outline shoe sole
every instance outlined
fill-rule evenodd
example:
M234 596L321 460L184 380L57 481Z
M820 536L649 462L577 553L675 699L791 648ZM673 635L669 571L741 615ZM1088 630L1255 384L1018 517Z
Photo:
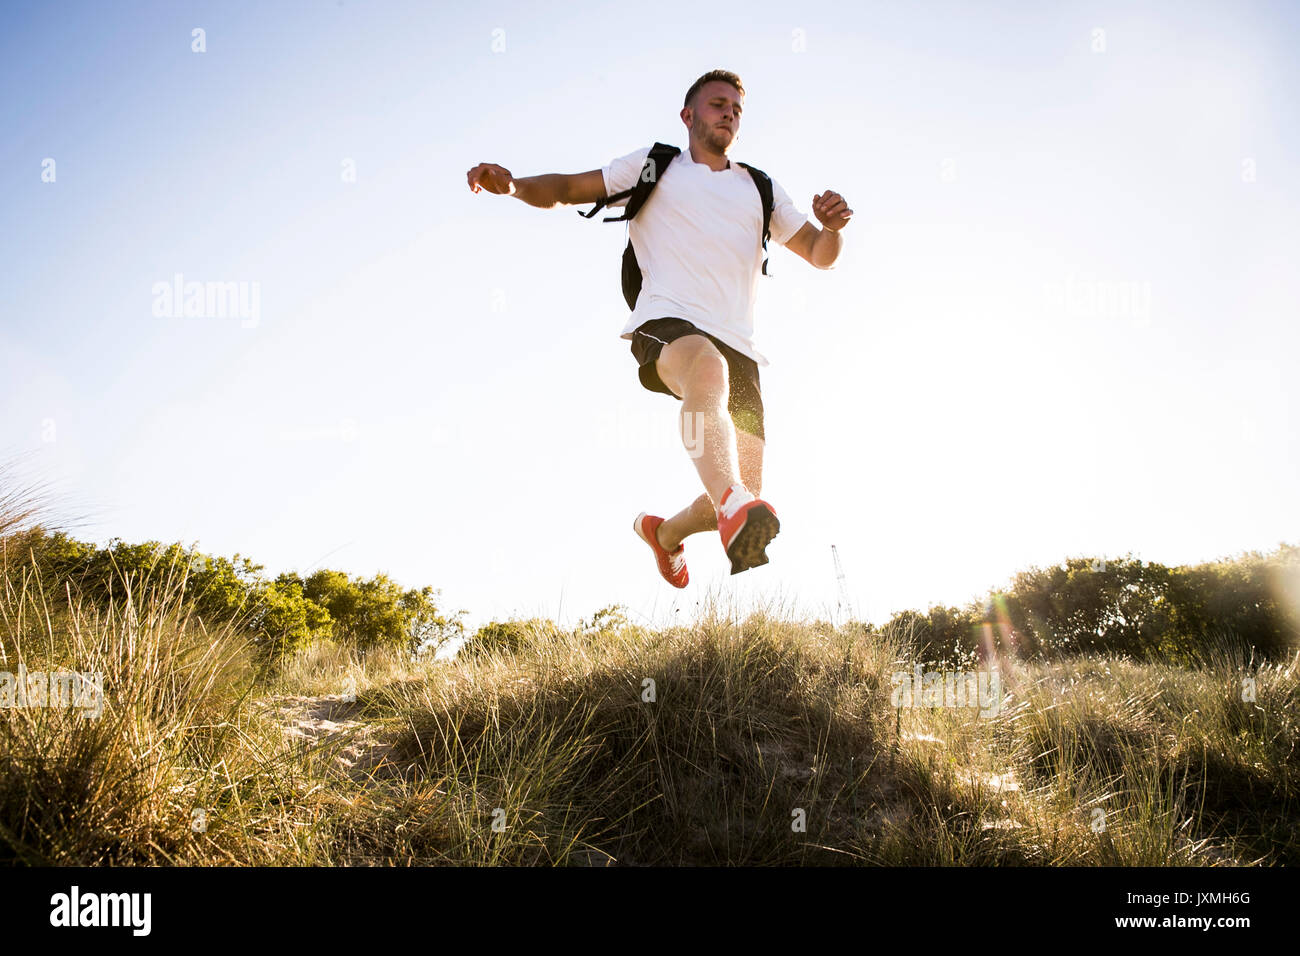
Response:
M764 505L759 505L749 511L744 525L736 536L727 552L732 564L731 573L733 575L770 562L764 549L779 532L780 524L774 513Z

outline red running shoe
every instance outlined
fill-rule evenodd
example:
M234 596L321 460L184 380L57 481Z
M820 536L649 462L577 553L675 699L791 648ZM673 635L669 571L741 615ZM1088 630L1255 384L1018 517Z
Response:
M779 531L780 525L774 511L769 504L751 495L751 499L732 508L728 502L737 487L744 491L743 486L733 485L723 494L718 515L719 532L726 552L732 563L731 575L768 563L765 547Z
M634 521L634 530L641 539L651 546L655 554L660 572L664 579L676 588L685 588L690 580L684 558L684 543L680 544L674 552L668 552L658 543L657 530L665 519L642 512Z

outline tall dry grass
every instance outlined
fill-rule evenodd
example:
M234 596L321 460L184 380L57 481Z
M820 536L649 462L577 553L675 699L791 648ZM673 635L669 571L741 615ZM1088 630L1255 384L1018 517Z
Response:
M181 600L184 572L152 580L123 579L120 596L107 607L88 606L65 581L44 580L37 561L26 562L11 546L0 569L0 670L15 676L74 672L103 685L102 713L90 708L31 704L0 709L0 861L36 865L71 865L169 863L283 864L310 861L314 852L302 836L320 816L311 762L287 748L280 727L248 704L266 675L256 655L232 626L206 627Z
M623 865L1156 865L1285 864L1297 861L1297 661L1259 665L1225 639L1194 669L1098 657L1029 665L1002 662L1007 698L992 717L966 708L893 707L891 674L912 669L909 635L803 621L767 609L738 620L734 608L710 602L694 623L655 631L610 617L598 628L535 627L514 649L487 650L448 663L318 644L270 667L232 626L200 621L184 599L184 568L139 581L125 576L108 606L90 606L67 581L49 580L22 544L32 513L0 535L0 672L75 671L102 675L106 701L98 718L65 706L0 708L0 861L19 864ZM283 717L296 709L307 732L286 735Z

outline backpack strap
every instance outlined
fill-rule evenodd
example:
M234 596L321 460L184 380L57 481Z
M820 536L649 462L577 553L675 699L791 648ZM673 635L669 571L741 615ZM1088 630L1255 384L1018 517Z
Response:
M769 176L762 171L743 162L738 162L751 176L759 192L762 201L763 217L762 245L764 253L762 271L763 275L770 275L768 268L768 240L770 236L770 224L774 203L772 182Z
M595 206L588 212L577 211L579 215L589 219L604 207L626 197L630 197L622 216L603 218L604 222L631 220L646 202L655 186L673 158L680 154L680 149L657 141L650 149L637 182L631 188L597 200Z

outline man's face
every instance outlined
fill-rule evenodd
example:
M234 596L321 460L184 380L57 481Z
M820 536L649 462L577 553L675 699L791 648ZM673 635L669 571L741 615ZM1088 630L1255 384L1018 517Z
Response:
M724 81L716 80L705 84L698 90L692 106L682 108L682 117L691 131L691 137L707 145L711 150L724 154L733 144L738 134L743 106L743 97L732 85Z

